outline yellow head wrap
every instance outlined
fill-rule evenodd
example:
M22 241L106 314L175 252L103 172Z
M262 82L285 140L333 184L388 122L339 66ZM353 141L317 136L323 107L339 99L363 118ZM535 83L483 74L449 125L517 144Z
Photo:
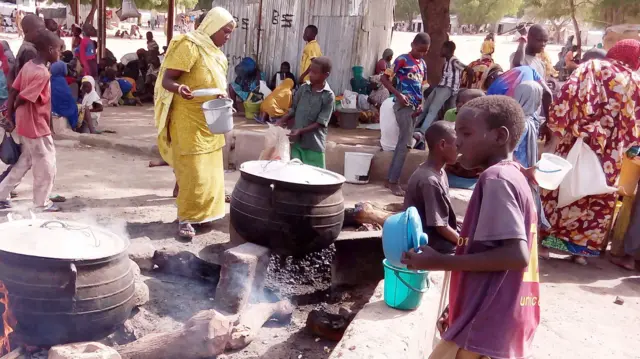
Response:
M225 9L221 7L216 7L209 11L195 32L202 33L209 37L210 37L219 30L229 23L233 23L234 27L236 26L233 16Z

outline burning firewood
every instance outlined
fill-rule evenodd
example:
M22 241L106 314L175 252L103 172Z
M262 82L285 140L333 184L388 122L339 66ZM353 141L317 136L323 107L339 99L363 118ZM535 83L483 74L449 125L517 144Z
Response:
M273 319L281 321L290 320L294 307L289 301L281 301L276 303L260 303L252 306L241 314L237 319L233 316L225 316L215 310L209 310L200 312L186 322L182 329L166 333L151 334L119 348L118 351L123 359L193 359L213 357L222 353L227 349L240 349L250 344L256 337L260 329L268 320Z
M9 309L9 301L8 292L6 287L2 281L0 281L0 306L2 310L2 320L3 330L0 334L0 354L12 352L9 341L9 334L13 333L15 327L17 324L16 320L13 315Z

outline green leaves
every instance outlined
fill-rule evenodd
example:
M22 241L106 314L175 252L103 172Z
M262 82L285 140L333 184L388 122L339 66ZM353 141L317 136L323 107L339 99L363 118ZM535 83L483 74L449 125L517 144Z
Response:
M413 20L416 16L420 14L420 10L418 0L396 0L395 11L395 21L408 21Z
M478 25L494 23L498 22L503 17L507 15L514 15L518 12L523 0L452 0L452 11L458 15L461 24L473 24Z

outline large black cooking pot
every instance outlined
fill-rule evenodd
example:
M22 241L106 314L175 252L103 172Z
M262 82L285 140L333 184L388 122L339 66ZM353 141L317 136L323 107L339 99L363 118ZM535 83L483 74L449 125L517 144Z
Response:
M239 235L248 241L268 247L277 253L288 255L300 255L326 248L332 244L341 231L344 219L344 200L342 192L342 185L345 180L343 176L326 170L306 165L294 160L290 162L276 161L251 161L243 163L241 167L241 176L232 193L230 213L231 224Z
M110 232L78 223L31 219L11 221L0 225L0 279L5 285L9 294L9 307L17 321L16 333L26 344L44 346L66 343L98 340L111 334L117 325L124 323L129 316L133 306L134 284L134 274L126 252L129 241Z

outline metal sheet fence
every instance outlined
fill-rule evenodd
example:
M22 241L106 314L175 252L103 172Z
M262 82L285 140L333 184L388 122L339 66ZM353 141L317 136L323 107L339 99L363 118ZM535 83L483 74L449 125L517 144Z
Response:
M239 26L223 49L229 60L230 72L228 76L230 81L234 79L233 68L245 55L256 58L261 68L268 75L267 79L279 70L281 62L287 61L291 64L292 72L298 77L300 57L305 44L302 38L304 28L311 23L319 27L318 41L325 55L332 59L334 69L328 83L337 94L350 87L348 82L352 76L351 68L355 65L365 66L365 74L371 73L377 59L385 48L390 44L395 0L215 0L213 6L222 6L229 10L236 18Z

